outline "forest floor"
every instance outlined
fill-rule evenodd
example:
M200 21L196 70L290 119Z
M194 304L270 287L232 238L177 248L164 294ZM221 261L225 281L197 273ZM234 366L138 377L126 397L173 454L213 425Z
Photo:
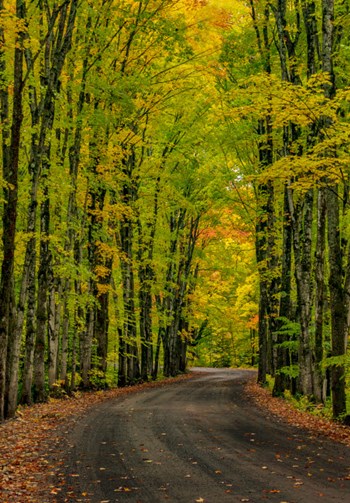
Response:
M138 392L158 388L185 381L191 377L198 377L198 371L187 375L154 383L147 383L128 388L77 394L71 398L52 400L48 403L20 409L16 418L0 425L0 502L5 503L44 503L56 501L90 501L88 491L76 492L75 479L79 474L72 470L67 460L67 450L71 449L70 435L73 430L79 430L81 421L90 415L92 410L98 410L102 404L119 399L124 400ZM292 406L282 399L272 398L269 392L256 385L253 377L244 386L249 401L253 401L263 412L272 413L282 424L286 422L308 431L308 439L329 438L336 442L340 442L350 447L350 428L330 421L313 416L305 412L296 411ZM255 501L244 498L240 501ZM196 501L207 501L200 497ZM67 481L67 474L70 470L69 476Z
M296 409L291 403L282 398L272 397L270 390L260 387L253 379L247 383L246 388L247 392L259 406L268 410L288 423L298 427L306 429L315 435L322 436L344 444L350 447L350 427L334 421L313 414L309 412Z

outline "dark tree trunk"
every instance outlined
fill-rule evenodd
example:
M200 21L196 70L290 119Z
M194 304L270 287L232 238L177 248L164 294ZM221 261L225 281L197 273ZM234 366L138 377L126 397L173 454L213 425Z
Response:
M109 287L111 283L112 263L112 258L103 259L103 264L105 272L104 276L98 279L99 283L102 288L100 292L98 287L95 293L97 303L95 313L94 338L97 344L98 367L103 373L105 377L107 369L108 343L109 317Z
M284 191L283 235L282 254L281 289L279 311L279 318L277 328L278 335L277 336L276 363L276 372L273 393L275 395L281 395L289 387L290 379L288 375L287 368L290 364L289 352L287 347L284 344L290 341L290 335L285 333L284 326L286 322L291 319L292 312L291 303L291 290L292 268L292 231L291 218L289 210L289 197L288 192L290 190L286 184Z
M174 263L174 270L169 274L168 278L172 277L173 281L168 285L170 294L167 300L168 322L165 339L167 343L167 348L163 350L166 357L164 360L164 374L168 376L175 376L181 371L180 367L185 363L186 359L184 352L187 346L186 341L182 341L182 328L184 321L185 314L184 312L193 274L192 269L192 263L195 246L198 236L198 231L200 216L195 217L191 217L187 223L187 232L183 233L180 239L176 238L178 245L178 263ZM173 220L173 225L176 230L185 229L184 211L178 213L178 219Z
M329 276L329 285L331 302L332 352L333 357L345 356L345 343L347 335L347 317L344 286L343 283L343 267L342 269L343 256L340 239L339 201L337 187L332 186L327 192L328 237L329 251L329 263L330 267ZM343 364L332 365L331 372L331 384L333 411L334 418L338 418L342 416L346 413L346 393L345 388L346 384L345 373L345 368Z
M7 407L5 403L6 371L11 313L12 309L14 280L14 259L17 213L18 179L19 155L22 122L23 118L22 104L23 92L23 60L24 52L23 47L24 33L20 31L17 36L14 60L13 106L11 123L10 142L10 149L5 148L3 152L3 178L7 185L4 189L4 198L5 202L2 219L3 229L2 237L3 257L1 269L0 294L1 301L0 306L0 421L4 420ZM19 19L25 19L25 8L23 0L16 0L16 14ZM2 87L1 106L1 113L6 115L6 90Z
M298 355L299 371L299 389L304 395L313 396L314 392L314 363L313 346L310 331L313 281L312 280L312 232L313 210L313 189L310 189L298 203L296 207L291 207L291 213L294 225L293 232L294 255L295 261L295 273L298 301L298 309L300 321L299 356Z
M84 310L81 310L80 316L80 320L81 326L79 331L80 353L80 370L82 381L81 385L83 389L89 389L91 384L90 381L90 373L92 366L92 347L94 327L94 317L95 313L93 308L88 306L84 317ZM93 287L90 284L90 293Z
M154 276L152 268L147 264L145 265L140 262L139 269L139 277L140 285L139 296L140 318L140 328L141 350L141 377L143 381L147 381L149 375L152 371L153 361L152 321L152 291L151 282Z
M68 280L66 280L62 297L63 297L63 313L62 336L61 340L60 363L60 373L59 377L67 390L69 388L69 384L67 378L68 355L69 349L68 343L69 339L69 325L70 316L68 304L68 294L71 290L71 282Z
M133 212L133 205L137 197L137 181L134 177L135 157L135 151L125 155L123 163L123 170L126 178L121 193L121 198L123 203L127 209L123 215L120 223L119 238L121 270L122 275L124 318L122 339L119 344L119 370L118 385L132 384L136 382L140 379L140 375L139 354L137 342L137 329L135 305L134 257L134 253L133 249L134 243L134 224L132 212Z
M164 330L162 330L163 344L163 371L165 376L175 375L174 370L176 366L174 359L175 359L174 349L176 348L176 341L177 335L175 332L176 329L173 323L176 323L175 316L175 308L177 272L177 267L179 240L179 232L184 229L186 210L180 210L176 213L171 214L169 222L171 239L170 242L168 256L168 263L165 286L164 288L165 292L164 298L161 305L160 317L164 319Z
M331 301L332 357L344 357L346 350L346 345L348 326L348 304L346 284L344 280L343 254L340 232L340 221L338 187L332 184L327 191L328 240L329 250L329 286ZM324 91L327 98L333 98L335 94L335 78L333 64L334 26L334 0L322 0L322 32L323 36L322 53L322 70L329 74L330 82L324 85ZM346 379L345 366L340 363L331 367L331 385L332 395L333 417L338 419L346 415ZM325 117L324 122L325 128L331 124L331 120Z
M275 275L275 271L269 270L275 268L275 259L272 254L276 253L271 244L274 238L269 235L275 232L274 227L271 228L271 218L274 214L274 192L272 182L270 182L266 185L259 185L258 190L258 213L256 227L256 254L259 273L259 284L260 288L259 303L259 326L258 330L259 350L258 382L263 385L266 381L266 376L272 369L272 333L275 327L276 309L276 297L274 296L276 283L276 278L271 279L271 273ZM270 161L269 159L265 159L266 155L271 156L272 154L269 147L260 145L260 154L262 165L266 167Z
M153 214L149 222L146 226L147 236L143 235L143 228L139 218L138 222L139 236L139 250L138 254L139 270L139 280L140 284L139 291L140 317L141 360L141 377L144 381L148 380L148 376L154 372L153 361L152 319L152 289L155 279L155 274L153 260L154 248L159 206L160 180L160 176L158 176L155 186L153 205Z
M326 196L324 188L319 188L317 200L317 239L315 257L315 277L316 281L315 304L315 374L314 393L315 399L319 402L324 402L326 397L325 378L322 368L322 363L324 356L323 346L324 342L323 330L324 322L324 311L326 287L325 282L325 256L326 234Z
M60 303L61 291L60 279L51 277L49 282L50 284L50 288L48 302L48 379L49 389L52 389L59 376L58 368L59 358L59 329L61 322L61 307Z
M6 378L5 405L6 404L5 415L8 419L14 417L17 409L18 379L20 352L20 345L21 339L17 330L17 315L14 286L11 292L12 298L10 306L9 321L9 335L7 359Z
M276 295L278 286L278 279L275 268L277 264L275 252L275 229L274 190L273 184L270 182L257 185L257 194L256 239L255 243L257 263L259 272L259 316L258 339L259 351L258 382L263 385L266 381L267 372L274 372L273 343L273 333L275 329L275 321L277 313ZM265 4L262 25L259 24L259 18L253 0L250 0L251 13L255 30L258 49L265 74L271 75L271 61L269 27L270 23L270 4ZM259 172L263 172L267 167L271 166L273 159L273 147L271 119L267 111L265 119L258 120L257 130L259 137L258 154ZM269 268L274 269L268 273Z
M24 267L28 274L27 295L26 331L25 334L25 352L22 376L22 385L21 404L32 404L32 388L34 365L34 356L36 325L36 265L36 240L34 236L28 242L26 250L26 257ZM35 222L35 214L33 210L33 222L32 219L28 222L28 228L31 227L34 234Z
M161 325L158 330L157 339L154 358L152 373L152 379L155 380L157 379L159 368L159 364L160 352L163 336L162 338L162 334L164 329ZM159 305L160 301L161 300L157 300L157 305ZM158 322L161 324L161 321Z
M125 346L126 366L126 374L125 378L127 384L135 383L140 377L139 360L138 353L137 340L135 302L135 294L133 254L132 246L133 240L133 227L132 223L128 218L124 218L122 223L121 234L122 250L123 256L121 259L121 264L123 287L124 320L123 329L123 337Z
M109 292L105 292L98 295L98 304L95 315L95 319L94 334L96 339L97 345L98 368L103 372L104 376L106 375L107 367L108 345L109 312Z
M267 376L268 354L268 323L266 307L268 303L268 286L266 281L262 277L262 272L260 267L259 296L259 311L258 340L259 355L258 366L258 383L262 385L266 383ZM256 233L257 236L256 241L256 251L257 261L260 266L263 262L265 253L264 252L263 244L264 239L261 235L260 226L257 224Z
M36 402L44 402L47 398L47 393L45 385L45 356L46 340L48 333L48 293L50 288L51 262L52 258L49 243L50 221L50 202L47 190L45 190L44 195L45 199L41 206L41 213L40 217L41 221L40 230L41 235L40 244L40 263L38 273L38 286L37 309L36 317L37 317L36 339L35 343L34 366L34 398Z
M32 149L29 170L31 177L31 195L28 210L27 228L30 238L27 244L23 277L28 279L25 295L27 302L27 324L25 351L25 360L23 372L23 389L21 399L22 403L31 403L32 399L31 394L33 371L33 353L34 344L37 348L36 363L36 379L43 381L45 377L45 342L47 327L47 301L45 290L48 286L48 281L45 277L49 278L51 274L50 270L49 257L43 257L47 244L41 244L41 256L46 264L40 266L39 275L41 279L38 283L38 299L36 299L36 242L37 196L40 178L42 173L45 181L49 174L49 164L50 146L47 138L50 131L52 133L55 108L55 93L59 91L59 80L65 60L71 46L72 33L76 17L77 1L71 0L60 9L51 11L48 23L48 32L45 37L43 33L41 38L45 41L43 78L41 82L42 92L37 92L31 83L29 87L30 107L31 111L33 128L38 128L39 132L32 133ZM44 220L49 219L49 200L41 205L41 226L45 235L44 240L49 236L49 228L45 231L42 226ZM29 75L33 73L33 59L30 49L26 49L26 60ZM46 317L46 322L42 319L36 324L35 302L37 302L40 315ZM35 343L35 336L37 328L39 332L39 342ZM36 386L44 390L44 384L37 382ZM39 394L40 400L44 398L43 390ZM41 93L42 97L38 103L38 97ZM42 270L47 267L46 273Z

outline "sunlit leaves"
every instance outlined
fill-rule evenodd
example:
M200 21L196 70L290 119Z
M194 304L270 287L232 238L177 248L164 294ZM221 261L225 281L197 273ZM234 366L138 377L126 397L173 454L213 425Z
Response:
M204 320L209 320L204 335L198 346L198 355L202 364L227 365L236 365L250 361L253 349L249 345L249 336L250 330L255 330L257 321L257 278L255 274L250 275L251 269L255 267L254 262L254 247L251 234L240 216L227 209L212 212L208 221L209 227L203 229L201 235L205 245L203 253L200 257L199 282L198 286L192 297L192 301L195 308L195 325L200 327Z

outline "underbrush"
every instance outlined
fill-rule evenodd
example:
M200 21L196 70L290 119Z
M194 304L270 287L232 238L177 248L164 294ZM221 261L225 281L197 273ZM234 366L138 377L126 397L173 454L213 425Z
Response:
M292 394L290 390L286 390L282 396L283 400L284 399L296 409L305 412L307 412L317 417L332 420L332 402L331 397L327 397L325 403L319 403L306 396L297 393L296 395ZM267 376L266 388L272 393L274 385L274 378L270 376ZM347 388L347 407L348 415L350 412L350 385Z

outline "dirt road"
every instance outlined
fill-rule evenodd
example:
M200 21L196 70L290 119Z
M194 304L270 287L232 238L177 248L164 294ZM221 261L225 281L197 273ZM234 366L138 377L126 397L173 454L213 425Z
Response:
M167 502L190 503L262 502L295 503L350 502L350 450L346 446L321 438L312 438L309 433L290 426L259 409L244 395L243 384L254 374L250 371L236 370L207 370L199 372L195 378L167 386L130 394L92 409L77 425L68 438L71 448L67 470L67 485L85 502L100 503L104 502L155 503ZM71 501L62 493L62 501Z

